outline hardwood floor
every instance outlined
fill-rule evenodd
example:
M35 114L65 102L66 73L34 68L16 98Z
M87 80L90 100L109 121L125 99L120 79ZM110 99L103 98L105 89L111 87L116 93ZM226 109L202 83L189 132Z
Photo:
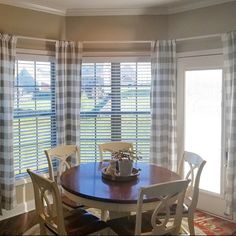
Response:
M0 236L5 235L21 235L25 232L32 227L37 224L37 220L36 216L35 211L30 211L30 212L19 215L2 221L0 221ZM230 228L231 227L229 226L233 224L228 222L225 224L222 223L223 227L228 227L232 233L229 234L232 235L236 235L235 227L234 230ZM221 235L220 233L216 231L216 234L213 235ZM211 219L210 215L208 215ZM204 213L205 214L207 215L208 214Z
M0 221L0 235L21 235L30 228L34 225L37 224L37 220L36 216L35 211L30 211L30 212L19 215L11 218Z

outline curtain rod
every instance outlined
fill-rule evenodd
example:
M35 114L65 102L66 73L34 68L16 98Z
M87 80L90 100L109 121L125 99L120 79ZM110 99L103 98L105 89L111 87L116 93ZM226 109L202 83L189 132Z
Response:
M132 43L151 43L156 40L154 40L134 41L127 41L123 40L125 41L82 41L82 43L87 44L101 44L99 43L107 44L105 43L110 44L114 43L115 44ZM177 43L178 42L191 40L204 39L217 37L221 37L221 34L211 34L207 35L197 36L192 37L180 38L175 39ZM17 38L31 40L43 41L54 42L58 41L59 40L51 39L40 38L34 37L20 36L16 36Z
M112 43L116 44L131 43L149 43L154 42L150 40L138 41L140 40L134 41L125 40L123 41L82 41L82 43L87 44L101 44L99 43L103 44L101 43L107 44L105 43L110 44L114 44Z
M118 43L116 44L123 43L151 43L155 41L156 40L145 40L143 41L83 41L81 42L87 44L106 43ZM210 35L205 35L190 37L183 38L179 38L175 39L177 43L178 42L190 40L204 39L217 37L221 37L221 34L208 34Z
M35 37L21 36L16 36L17 40L18 38L20 39L33 40L42 41L55 42L59 40L50 39L40 38Z
M177 38L176 41L177 42L192 40L203 39L218 37L221 37L222 34L211 34L207 35L197 36L191 37L181 38Z

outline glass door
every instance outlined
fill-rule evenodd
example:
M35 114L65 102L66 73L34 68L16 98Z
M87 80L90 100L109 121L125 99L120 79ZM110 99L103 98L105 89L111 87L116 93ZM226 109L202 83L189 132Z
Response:
M185 150L191 151L197 153L207 161L207 165L205 166L201 177L200 188L207 191L218 194L221 194L221 173L222 133L222 105L221 107L222 99L222 69L200 69L196 70L186 70L185 74L185 135L184 144Z
M221 55L215 55L211 56L201 56L179 59L178 64L178 133L180 137L179 145L180 143L179 158L184 150L197 153L207 161L201 176L200 187L200 192L198 206L199 208L217 215L224 216L225 205L224 196L225 171L224 168L224 153L223 120L224 118L222 114L223 104L222 74L223 60Z

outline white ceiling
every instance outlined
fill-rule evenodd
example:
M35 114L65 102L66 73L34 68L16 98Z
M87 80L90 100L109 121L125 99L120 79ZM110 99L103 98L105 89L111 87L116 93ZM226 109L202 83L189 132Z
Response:
M168 14L190 10L233 1L236 1L236 0L0 0L0 4L1 3L34 10L47 12L55 14L75 16L76 15L128 15L163 14Z

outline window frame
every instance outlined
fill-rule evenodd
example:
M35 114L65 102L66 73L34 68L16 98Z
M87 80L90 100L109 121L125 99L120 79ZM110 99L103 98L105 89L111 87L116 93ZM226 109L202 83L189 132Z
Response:
M137 63L141 62L144 63L150 63L151 65L151 56L147 55L147 54L139 56L141 55L138 53L136 54L132 54L130 57L128 54L124 56L115 56L117 55L111 56L101 56L93 55L95 56L90 55L90 56L83 57L82 62L82 66L83 64L84 63L112 63L110 64L117 63L130 63L128 62ZM99 160L99 156L96 155L99 153L95 153L95 157L94 161L95 161ZM111 125L111 141L119 141L112 138L112 124ZM114 82L112 79L112 74L111 77L111 90L112 88L112 83ZM146 158L143 160L146 162L150 161ZM151 80L150 82L150 94L151 92ZM151 108L150 110L150 119L151 117ZM111 106L111 112L112 110L112 104ZM151 122L150 124L150 130L151 128ZM121 141L122 139L122 133L121 135ZM83 112L83 116L84 114L86 112ZM117 87L117 82L115 82L116 84ZM112 122L112 120L111 119L111 124ZM136 149L135 145L134 148ZM82 103L81 106L82 108Z
M26 61L43 62L47 62L54 63L54 70L49 73L55 72L55 63L56 61L54 53L52 51L42 50L22 49L17 49L16 52L16 56L15 58L16 64L18 60ZM24 181L31 182L26 171L26 173L15 174L15 170L14 168L14 173L16 182L16 186L21 185L23 180L24 184L26 182ZM53 100L54 98L53 105L55 108L55 117L54 128L56 128L56 91L55 93L56 74L54 77L54 81L50 81L53 85L52 90L54 91ZM37 171L41 173L45 176L47 176L48 171L48 167L46 167L38 170ZM54 133L51 127L51 136L55 136L55 142L57 142L57 138L56 129ZM15 120L14 110L13 114ZM15 162L15 158L13 155L14 159L14 163ZM13 143L13 147L14 149L14 145ZM15 75L14 78L15 80ZM15 85L14 88L15 90ZM14 125L13 128L14 130Z

